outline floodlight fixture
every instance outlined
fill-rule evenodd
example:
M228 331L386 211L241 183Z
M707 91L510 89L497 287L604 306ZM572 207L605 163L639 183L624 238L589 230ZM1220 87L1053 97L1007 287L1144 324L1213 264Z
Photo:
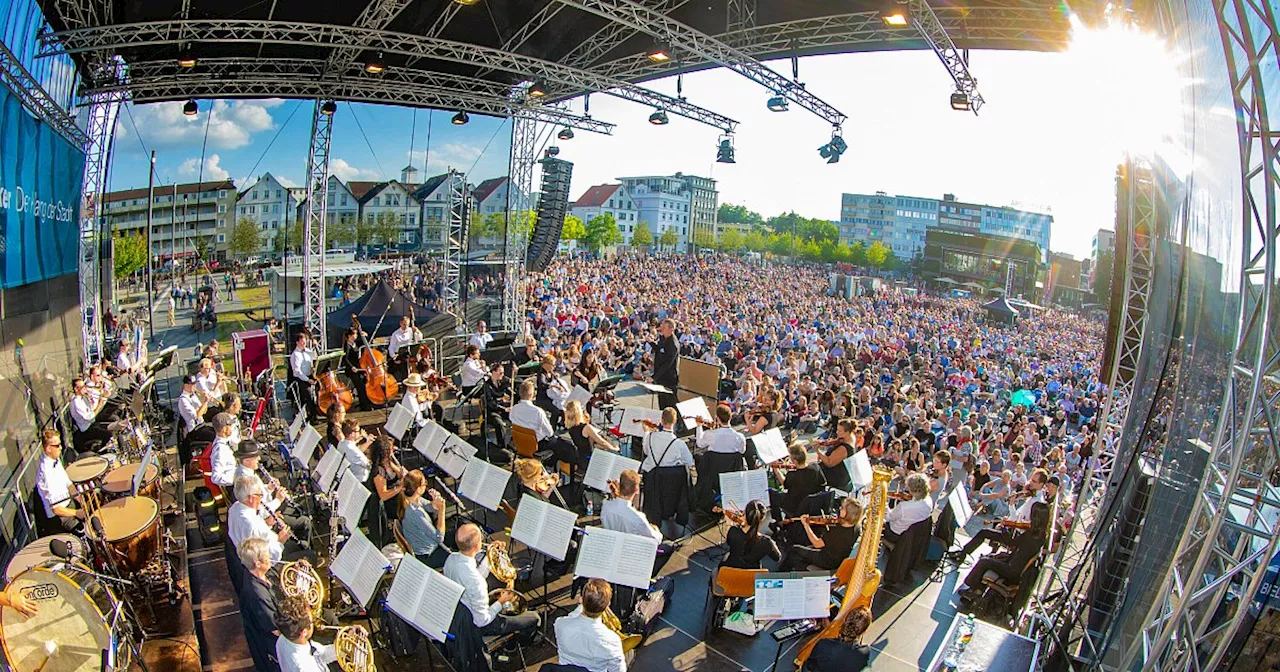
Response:
M179 67L186 69L194 68L198 64L198 59L191 54L189 48L183 48L177 61Z
M654 125L659 126L669 124L669 118L666 112L662 109L658 109L649 116L649 122Z
M337 106L335 100L327 100L322 103L320 110L323 115L330 116L336 113Z
M969 111L971 108L971 101L966 92L957 90L957 91L950 95L950 103L953 110L960 111Z
M383 73L385 69L385 65L383 62L383 58L381 53L379 53L376 59L372 59L365 63L364 70L367 74L377 75Z
M818 148L819 155L826 160L828 164L838 163L842 155L847 149L847 143L843 140L840 127L833 128L832 140Z
M647 52L646 55L649 60L654 63L665 63L671 60L671 55L665 48L659 47L655 47Z
M769 98L767 106L770 111L777 112L786 112L789 108L789 103L785 97L780 95Z
M732 142L732 136L728 134L720 136L716 162L721 163L732 164L736 163L735 158L735 151Z
M559 146L551 145L545 151L545 158L553 158L557 156L560 152Z
M464 6L472 6L478 4L479 0L454 0L455 3Z
M560 140L565 141L573 139L575 135L573 130L569 127L565 127L557 133L557 138Z
M460 126L469 123L469 115L464 111L459 111L452 117L451 122L454 125Z
M882 10L880 15L883 23L886 27L895 28L907 27L910 23L908 3L902 2L895 2Z
M541 98L546 95L546 91L541 82L536 81L528 88L528 96L535 98Z
M183 107L183 114L186 116L196 116L198 113L198 106L195 100L193 99L186 102Z

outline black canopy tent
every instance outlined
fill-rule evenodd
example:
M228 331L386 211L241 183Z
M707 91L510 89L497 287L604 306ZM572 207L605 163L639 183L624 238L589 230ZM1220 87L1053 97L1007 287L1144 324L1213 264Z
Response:
M402 317L412 316L417 326L423 327L437 315L437 311L411 301L407 296L384 281L380 281L377 285L351 303L328 314L327 325L329 332L329 342L336 347L340 345L342 332L351 325L351 315L356 315L363 329L373 338L388 336L398 328Z
M1015 308L1002 296L980 306L988 315L991 318L1012 324L1016 318L1020 316L1020 312Z

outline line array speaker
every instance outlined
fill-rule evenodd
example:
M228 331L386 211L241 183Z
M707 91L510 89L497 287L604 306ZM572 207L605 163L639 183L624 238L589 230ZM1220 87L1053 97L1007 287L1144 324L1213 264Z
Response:
M542 184L534 229L530 238L526 254L526 266L529 271L539 272L545 270L555 255L560 241L565 217L568 206L568 199L573 163L555 158L548 157L541 160L542 167Z

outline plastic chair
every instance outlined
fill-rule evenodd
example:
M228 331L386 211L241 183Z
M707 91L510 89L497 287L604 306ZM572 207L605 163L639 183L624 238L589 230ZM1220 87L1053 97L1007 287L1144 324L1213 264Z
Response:
M764 569L741 569L721 566L713 575L709 587L707 601L704 607L705 614L703 635L704 639L710 632L718 601L733 598L746 598L754 596L754 583L755 577L768 571Z

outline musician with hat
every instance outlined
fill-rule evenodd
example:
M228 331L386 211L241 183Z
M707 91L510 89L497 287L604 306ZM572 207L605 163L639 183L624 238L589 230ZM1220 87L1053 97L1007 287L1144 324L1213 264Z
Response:
M425 391L426 386L425 381L420 374L415 372L408 375L402 382L405 392L402 403L411 414L411 427L420 428L426 425L428 420L432 418L434 414L431 405L435 401L429 401L429 393Z
M238 462L234 475L235 479L248 475L256 475L263 484L266 494L262 505L291 529L294 538L304 545L309 536L311 521L308 515L293 515L284 511L291 495L283 486L261 463L261 448L254 439L245 439L240 442L235 450L235 456Z

